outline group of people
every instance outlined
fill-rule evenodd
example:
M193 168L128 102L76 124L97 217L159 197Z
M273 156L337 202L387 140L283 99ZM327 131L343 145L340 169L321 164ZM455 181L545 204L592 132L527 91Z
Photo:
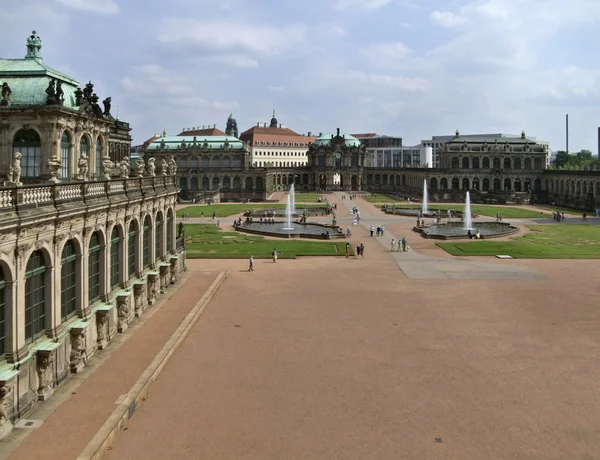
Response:
M382 236L384 235L385 229L383 225L379 226L376 229L372 224L369 229L370 235L372 238L374 234L375 231L377 237Z
M564 212L553 212L553 220L559 222L563 221L565 220L565 216ZM588 216L584 215L584 220L586 216L587 217Z
M404 237L396 243L395 239L391 239L391 252L398 252L402 251L403 252L407 252L409 249L406 238Z
M472 230L470 228L467 233L468 238L471 239L481 239L481 234L480 236L479 230L477 230L474 232L470 231Z

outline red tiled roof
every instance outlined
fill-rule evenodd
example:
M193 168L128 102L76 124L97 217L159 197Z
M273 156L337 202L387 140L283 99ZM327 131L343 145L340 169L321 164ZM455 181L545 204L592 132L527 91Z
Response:
M218 129L219 128L212 128L200 129L184 131L178 134L177 136L226 136L226 133Z
M310 136L304 136L297 133L288 128L278 127L276 128L260 126L255 126L243 132L240 136L240 140L247 142L254 146L256 142L269 141L273 142L304 143L313 143L318 137Z

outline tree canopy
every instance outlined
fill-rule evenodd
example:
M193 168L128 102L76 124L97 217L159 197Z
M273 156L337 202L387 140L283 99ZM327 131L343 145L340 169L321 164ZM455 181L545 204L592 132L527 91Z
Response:
M565 151L558 151L555 158L552 162L552 165L557 168L576 168L576 169L589 167L594 168L598 168L600 164L598 157L594 157L590 150L583 149L579 152L572 154L568 153Z

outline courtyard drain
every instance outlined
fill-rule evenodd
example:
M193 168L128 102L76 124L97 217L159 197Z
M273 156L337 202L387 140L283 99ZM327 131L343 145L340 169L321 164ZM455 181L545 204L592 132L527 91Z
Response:
M435 442L437 443L441 443L443 442L442 439L443 438L435 438Z
M43 420L36 420L20 419L14 426L15 428L26 429L34 429L38 428L43 424Z
M233 326L237 328L241 327L239 324L237 324L235 325Z

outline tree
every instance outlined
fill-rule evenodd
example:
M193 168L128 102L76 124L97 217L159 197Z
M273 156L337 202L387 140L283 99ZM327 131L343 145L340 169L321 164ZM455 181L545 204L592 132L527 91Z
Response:
M552 163L553 165L554 166L558 168L566 166L569 162L570 156L566 151L557 151L556 154L555 158Z

